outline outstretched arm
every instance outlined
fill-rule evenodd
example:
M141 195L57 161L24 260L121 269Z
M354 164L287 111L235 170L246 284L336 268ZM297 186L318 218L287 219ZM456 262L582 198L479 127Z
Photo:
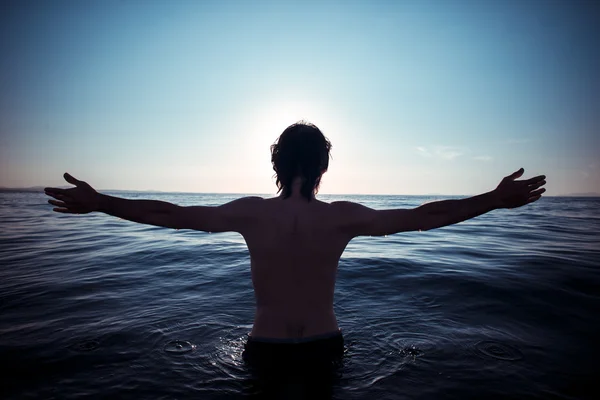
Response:
M365 235L372 236L379 236L407 231L429 230L461 222L499 208L514 208L523 206L539 199L546 189L540 188L546 183L545 176L538 176L527 180L517 181L516 179L523 175L524 169L520 170L504 178L495 190L481 195L459 200L445 200L428 203L413 209L374 210L358 204L349 202L341 202L333 203L338 210L340 228L353 237Z
M53 210L57 212L73 214L84 214L97 211L135 222L176 229L192 229L211 232L221 232L230 231L241 232L251 223L254 214L252 209L260 199L252 197L239 199L217 207L200 206L184 207L167 202L152 200L132 200L101 194L95 190L87 183L76 179L65 172L65 180L76 187L68 189L45 188L45 193L57 200L49 200L50 204L57 206Z

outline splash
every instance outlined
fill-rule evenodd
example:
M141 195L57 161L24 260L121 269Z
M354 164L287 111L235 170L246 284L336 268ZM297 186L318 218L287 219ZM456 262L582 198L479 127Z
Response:
M168 353L175 354L185 354L194 351L197 346L187 341L174 340L167 343L164 347L164 351Z

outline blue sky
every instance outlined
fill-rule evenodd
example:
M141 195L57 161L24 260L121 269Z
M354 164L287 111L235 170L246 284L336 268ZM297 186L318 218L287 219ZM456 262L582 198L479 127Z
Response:
M123 1L3 1L0 16L0 186L63 185L62 173L66 171L100 189L115 189L247 193L276 193L268 148L286 126L302 118L317 124L333 143L333 159L321 186L321 193L439 194L472 194L493 189L502 177L523 166L527 175L546 174L548 194L600 191L600 48L600 8L590 1L351 1L339 2Z

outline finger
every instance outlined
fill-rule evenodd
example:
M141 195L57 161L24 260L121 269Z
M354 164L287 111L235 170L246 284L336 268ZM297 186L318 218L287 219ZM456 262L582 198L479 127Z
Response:
M64 178L67 182L72 184L76 186L80 186L78 185L82 182L76 179L68 173L65 173L64 176Z
M61 201L49 200L48 199L48 203L55 206L60 207L68 207L66 203Z
M522 181L522 182L528 185L536 184L537 183L541 181L544 181L546 177L545 175L541 175Z
M48 196L53 197L60 200L59 196L60 197L63 197L63 195L57 193L49 192L44 193Z
M529 193L529 197L533 197L538 196L544 193L547 190L544 188L540 188L542 189L535 190Z
M534 184L529 185L528 188L529 190L533 190L538 188L546 184L546 183L545 179Z
M536 201L540 199L541 197L541 195L537 195L537 196L530 197L527 202L526 204L528 204Z
M66 189L62 189L58 188L46 187L48 188L44 188L45 195L46 194L52 195L52 193L66 193Z
M60 193L53 193L47 192L46 195L53 197L56 199L64 201L72 201L73 199L68 195Z
M525 169L521 168L520 169L507 177L508 178L513 180L518 178L523 175Z
M78 214L79 212L77 211L65 208L54 208L53 211L61 213L70 214Z

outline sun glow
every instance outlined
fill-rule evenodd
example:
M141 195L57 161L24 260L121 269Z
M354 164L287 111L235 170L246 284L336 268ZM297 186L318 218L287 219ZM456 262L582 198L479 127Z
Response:
M271 145L283 131L289 126L294 123L302 120L313 123L321 128L322 124L329 126L332 116L327 114L327 110L322 107L318 104L305 101L286 101L278 103L274 103L256 112L254 122L250 132L253 139L261 141L264 137Z
M292 124L303 120L314 124L319 127L328 138L333 141L336 136L341 132L341 125L336 121L340 121L327 105L321 102L309 101L287 101L275 101L261 104L247 114L245 118L241 119L238 127L239 131L239 145L233 162L236 166L244 169L248 186L251 182L258 191L273 190L274 186L271 178L273 174L270 158L270 147L284 130Z

